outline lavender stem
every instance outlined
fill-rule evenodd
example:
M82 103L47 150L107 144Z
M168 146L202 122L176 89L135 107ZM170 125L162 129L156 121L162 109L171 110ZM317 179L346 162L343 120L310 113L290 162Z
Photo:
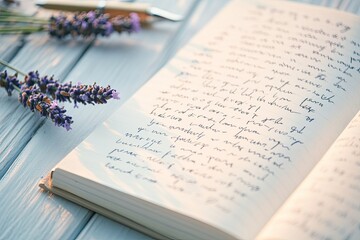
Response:
M12 66L7 62L1 59L0 60L0 64L1 64L11 69L24 76L27 76L27 74L16 68Z

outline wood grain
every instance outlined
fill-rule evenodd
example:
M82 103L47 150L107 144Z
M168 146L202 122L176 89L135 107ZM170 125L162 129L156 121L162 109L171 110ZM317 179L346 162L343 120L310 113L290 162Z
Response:
M343 0L340 5L339 8L339 9L354 13L359 15L360 13L360 1L347 0Z
M98 214L95 214L79 235L76 240L100 239L121 239L142 240L150 240L151 238L136 231L118 223L111 220Z

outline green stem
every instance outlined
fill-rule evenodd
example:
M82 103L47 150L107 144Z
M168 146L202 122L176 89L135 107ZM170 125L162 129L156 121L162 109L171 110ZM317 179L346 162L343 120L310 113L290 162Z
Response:
M27 17L29 15L26 15L12 11L11 11L4 9L0 8L0 12L2 16L23 16Z
M23 33L28 33L44 31L46 27L42 26L9 26L7 27L0 27L0 34L6 34Z
M24 76L27 76L27 74L16 68L12 66L7 62L1 59L0 60L0 64L1 64L11 69Z
M15 85L13 85L14 89L19 92L21 92L21 89Z
M48 24L49 22L48 20L35 18L30 17L26 17L10 16L0 16L0 22L3 23L22 23L33 23Z

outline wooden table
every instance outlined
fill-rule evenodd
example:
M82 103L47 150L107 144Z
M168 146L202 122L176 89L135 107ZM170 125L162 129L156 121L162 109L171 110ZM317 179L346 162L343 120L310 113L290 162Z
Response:
M74 118L73 130L67 132L62 128L55 127L52 122L41 117L22 107L18 102L16 96L8 97L4 90L0 88L0 235L0 239L148 239L148 237L124 226L59 197L43 193L38 186L39 180L44 176L67 154L89 135L93 129L119 107L176 53L200 28L206 24L227 1L213 0L147 0L156 6L184 15L186 20L178 23L159 21L142 29L139 33L130 35L126 34L119 35L115 34L109 38L99 38L95 40L62 40L50 39L46 33L39 33L26 36L0 36L0 57L23 71L39 70L40 74L52 75L64 82L91 84L95 82L101 85L110 85L120 92L121 100L100 106L86 106L74 109L70 103L66 105L69 113ZM297 1L326 6L360 14L360 0L299 0ZM17 9L21 11L42 16L49 16L49 11L37 9L32 1L23 1Z

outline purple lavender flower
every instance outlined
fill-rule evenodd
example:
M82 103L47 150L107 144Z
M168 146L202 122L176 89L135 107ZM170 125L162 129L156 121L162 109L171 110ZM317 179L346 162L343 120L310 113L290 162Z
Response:
M131 27L133 32L139 32L141 28L140 22L140 18L139 18L138 14L134 13L130 13L130 17L131 19L132 25Z
M87 14L87 16L90 22L93 22L95 20L96 16L96 15L94 11L89 11Z
M106 14L102 14L98 12L91 11L87 13L85 12L76 14L70 19L63 15L53 16L50 18L50 22L48 27L50 36L60 38L58 39L64 38L69 35L74 37L79 36L86 38L92 36L110 36L114 32L122 33L123 32L129 32L127 33L138 32L140 29L140 21L139 16L135 13L131 13L129 17L119 16L111 18Z
M49 77L47 76L43 76L45 77L41 77L40 81L38 83L39 87L41 91L42 92L47 94L51 96L54 96L55 92L56 92L60 85L61 84L57 81L53 79L55 78L53 76Z
M63 102L67 101L69 102L74 101L74 107L78 107L77 103L85 104L102 104L107 103L107 100L112 99L119 99L117 92L109 86L105 87L101 87L95 84L91 85L85 85L81 84L77 85L73 85L70 83L66 84L60 85L55 93L54 99L58 100L59 102Z
M19 101L24 105L22 106L27 107L33 112L37 111L43 116L49 118L54 122L56 126L60 126L65 128L70 131L72 122L72 117L65 115L66 110L58 106L56 102L52 101L49 97L42 93L35 87L30 87L22 90L19 95Z
M105 87L101 87L95 84L91 85L87 85L79 83L77 85L73 85L71 82L62 84L55 80L53 76L51 77L46 76L40 77L39 72L35 71L29 72L22 83L15 76L8 76L6 71L0 74L0 84L2 82L9 95L14 90L13 85L20 87L28 91L30 90L43 93L60 102L70 102L74 101L74 106L78 108L78 103L85 104L100 104L107 103L107 100L112 99L119 99L119 96L117 92L109 86Z
M58 107L58 102L70 102L74 101L74 105L76 108L78 103L85 104L104 104L110 99L119 99L119 96L117 92L109 86L105 87L102 87L95 84L91 85L86 85L79 83L73 86L71 82L62 84L55 80L53 76L51 77L46 76L41 77L37 70L30 72L25 76L23 81L19 81L17 74L9 75L6 70L0 73L0 87L4 87L10 97L14 89L15 90L19 91L19 101L23 106L28 108L34 112L39 112L42 116L50 118L54 122L56 126L60 126L70 130L73 122L71 117L66 115L66 110L62 107Z
M118 92L114 91L112 93L112 98L115 99L119 100L120 99L119 94Z
M134 32L139 32L141 27L140 26L140 19L137 13L130 13L129 17L119 16L112 18L111 21L113 25L114 30L120 33L123 32L133 33Z
M104 34L105 36L109 36L114 32L113 25L112 23L108 22L106 22L105 25L105 30Z
M40 79L38 71L31 71L31 73L30 71L26 77L25 75L25 81L24 86L29 87L33 86L38 83Z
M10 96L12 95L12 91L16 88L14 87L20 88L20 82L17 77L17 74L16 74L9 76L6 70L2 72L0 72L0 87L4 87L8 95Z

